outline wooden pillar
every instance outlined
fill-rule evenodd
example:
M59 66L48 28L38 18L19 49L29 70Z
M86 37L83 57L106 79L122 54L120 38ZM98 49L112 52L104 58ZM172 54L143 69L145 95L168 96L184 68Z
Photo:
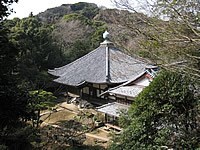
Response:
M82 88L78 90L80 91L79 92L80 98L82 98L83 92Z
M108 117L106 113L105 115L105 123L109 122L108 121L108 119L107 121Z

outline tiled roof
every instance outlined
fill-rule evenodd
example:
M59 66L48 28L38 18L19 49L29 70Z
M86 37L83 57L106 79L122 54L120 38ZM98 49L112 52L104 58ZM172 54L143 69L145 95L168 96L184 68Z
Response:
M132 97L135 97L140 93L140 91L141 93L144 88L144 86L140 86L135 85L131 86L123 86L109 91L109 93L117 94L120 95Z
M53 81L63 84L69 85L76 86L80 85L85 82L94 83L106 83L110 84L115 83L123 83L127 81L131 78L140 74L145 71L145 68L148 64L138 58L134 58L130 56L125 54L115 47L110 43L102 43L98 48L71 63L59 68L52 69L47 72L57 77L59 77Z
M125 110L126 112L130 106L122 104L115 102L111 103L110 103L100 106L101 107L97 107L97 111L105 113L109 115L110 115L114 116L119 117L121 111Z

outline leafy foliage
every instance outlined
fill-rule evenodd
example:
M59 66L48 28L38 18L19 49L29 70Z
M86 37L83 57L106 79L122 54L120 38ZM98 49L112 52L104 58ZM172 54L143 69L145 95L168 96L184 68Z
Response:
M63 16L63 19L66 21L79 20L81 20L84 21L88 19L84 16L80 14L76 13L71 13L73 14L70 14Z
M19 19L15 19L7 21L3 24L7 27L11 28L11 32L9 35L10 41L15 45L13 46L18 47L19 52L17 57L18 61L18 66L17 71L19 72L20 78L26 82L29 82L30 88L39 87L44 87L45 83L48 82L49 78L46 72L47 68L52 68L56 66L61 63L62 65L63 57L62 53L60 50L57 44L53 42L51 35L53 28L52 26L43 24L33 17L29 17L21 20Z
M31 105L31 108L35 110L39 110L39 109L41 110L49 108L51 105L52 107L52 102L57 98L50 92L49 92L42 90L34 90L36 91L31 91L29 92L31 99L33 99L30 105Z
M13 126L15 122L18 122L20 117L23 117L22 118L26 116L26 107L28 100L27 93L21 90L17 87L18 76L19 75L15 74L17 66L17 59L18 49L14 47L14 46L9 40L7 35L9 30L5 28L1 28L4 26L1 26L0 31L0 47L1 51L0 52L0 65L1 69L0 74L1 74L0 79L0 84L1 82L0 89L0 128L2 129L8 126Z
M106 23L102 21L100 21L89 19L79 13L71 13L73 14L68 14L63 17L59 26L61 26L61 30L63 30L63 27L70 31L66 32L61 33L59 29L60 27L54 30L54 32L56 39L60 45L64 45L63 50L64 53L66 58L66 63L72 62L76 59L77 59L86 54L92 50L94 50L98 45L99 47L99 43L103 41L103 37L102 36L103 32L107 29ZM79 34L66 28L68 25L74 30L80 30ZM73 29L75 28L70 26L73 26L71 25L77 26L78 23L79 27L80 28ZM72 35L69 38L68 34ZM74 40L70 40L70 38L72 39Z
M48 147L50 146L50 143L55 149L57 146L57 150L59 148L66 148L70 146L75 146L82 145L86 138L85 135L85 131L83 127L80 122L77 122L73 120L68 120L70 121L66 121L60 122L59 121L58 126L57 128L50 126L44 127L42 130L42 140L45 141ZM55 140L57 144L56 145L52 143L55 143Z
M76 11L80 11L80 15L81 14L86 17L90 19L91 19L98 13L99 9L95 4L86 3L82 2L78 2L80 3L73 4L71 5L71 9L76 12Z
M36 91L31 91L29 92L30 96L29 109L30 111L35 113L35 118L32 119L33 126L39 127L40 121L40 114L41 110L47 109L52 106L54 105L54 100L55 102L56 98L51 92L49 92L42 90L34 90Z
M28 110L29 97L27 92L23 90L18 87L19 78L19 74L17 74L18 62L18 56L19 50L10 40L9 35L9 30L3 23L5 22L0 22L0 65L1 69L0 74L0 128L0 149L29 149L32 147L31 142L35 139L34 136L35 133L33 128L25 123L30 120L33 114ZM9 12L7 7L14 1L1 1L0 14L1 20L5 16L7 16Z
M9 131L5 129L4 130L0 132L0 149L6 150L11 149L17 149L26 150L33 149L32 141L33 142L34 142L38 140L38 135L36 133L35 129L28 125L24 124L14 128L9 128Z
M8 7L13 3L15 3L19 1L17 0L1 0L0 3L0 23L3 19L3 17L7 17L13 10Z
M194 82L190 80L190 78L180 73L170 72L163 72L146 88L144 90L136 99L130 109L127 115L121 118L121 122L124 127L123 133L119 136L116 136L114 140L114 144L112 144L111 149L161 149L165 148L182 149L194 149L200 147L199 142L200 138L199 133L200 133L199 122L197 119L199 115L199 95L196 95L197 90Z

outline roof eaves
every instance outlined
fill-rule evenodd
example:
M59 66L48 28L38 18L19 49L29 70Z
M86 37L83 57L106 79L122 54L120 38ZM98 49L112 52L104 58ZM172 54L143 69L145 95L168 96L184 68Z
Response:
M101 112L114 116L119 117L119 115L120 111L124 110L128 110L128 109L130 106L122 104L115 102L111 103L109 103L96 108L97 110L97 111Z
M136 80L144 74L147 72L145 71L139 74L135 77L127 81L123 81L125 82L115 87L111 88L104 92L98 95L98 97L99 97L108 93L111 91L121 87L127 85L132 82Z
M136 76L132 78L128 81L122 84L124 85L121 86L128 85L130 83L135 81L146 73L147 73L146 70L142 72Z

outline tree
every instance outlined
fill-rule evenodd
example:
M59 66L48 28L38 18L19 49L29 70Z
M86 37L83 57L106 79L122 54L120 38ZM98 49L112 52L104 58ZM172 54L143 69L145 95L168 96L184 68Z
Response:
M31 143L34 139L33 137L35 133L32 127L25 123L32 117L32 114L28 111L27 107L29 98L27 91L24 90L18 87L18 82L19 76L17 73L18 62L17 58L18 56L19 50L10 40L8 35L10 31L7 27L4 26L4 17L7 17L10 12L8 6L13 3L18 1L16 0L1 0L0 5L0 69L1 67L0 74L0 149L31 149Z
M23 83L24 83L28 82L29 88L33 89L44 88L46 83L50 80L50 79L46 72L47 69L52 68L61 64L62 64L63 59L63 55L60 48L59 47L53 40L51 34L53 30L53 26L47 25L42 24L39 20L33 17L27 17L29 18L8 20L4 22L4 24L8 29L9 27L11 31L9 35L10 41L15 45L13 46L18 47L19 53L17 60L18 58L18 66L17 70Z
M1 0L0 3L0 23L3 19L3 18L8 16L13 10L8 8L10 7L9 6L13 3L15 3L19 1L17 0Z
M86 137L86 133L93 131L95 128L95 122L94 124L95 119L95 115L92 113L88 111L85 110L80 112L71 120L63 120L55 123L57 124L55 125L48 124L48 126L43 127L43 130L41 130L41 137L43 145L45 148L56 149L70 149L93 150L93 149L98 150L98 149L102 150L106 149L98 145L94 146L94 147L89 144L85 145L86 143L84 142L88 141Z
M150 30L145 30L134 26L135 22L125 22L123 23L132 30L134 30L140 33L145 37L144 41L140 43L141 47L141 54L152 59L155 63L163 65L163 67L168 67L168 69L180 69L189 74L193 77L199 79L200 59L199 44L200 46L200 29L199 22L200 16L199 12L200 6L200 1L198 0L190 1L192 0L182 0L184 1L176 0L143 0L142 2L129 0L113 0L115 4L121 8L127 9L133 12L138 15L138 22L146 23L147 29L150 27ZM142 17L139 12L147 13L150 18L146 17Z
M164 71L159 75L158 75L148 87L144 89L140 95L136 98L127 115L128 116L120 117L121 125L125 128L120 136L116 136L114 140L114 144L111 145L111 149L166 149L170 148L177 149L195 149L200 147L199 143L200 139L200 126L198 118L199 116L199 110L200 106L199 101L199 95L197 87L195 83L188 77L183 74L174 72Z
M34 90L36 91L31 91L29 92L30 96L30 100L31 99L29 103L29 110L35 113L35 118L32 118L32 123L34 128L35 126L35 124L37 128L39 127L41 114L40 115L41 110L47 109L55 104L53 103L56 98L51 92L49 92L42 90Z
M71 5L71 9L76 12L79 11L80 11L81 14L86 17L90 19L91 19L98 13L99 9L96 4L81 2L74 4Z
M60 148L67 149L67 147L72 146L72 147L82 145L86 138L85 133L89 130L84 129L84 128L81 123L74 120L70 120L66 121L62 121L57 123L57 127L56 128L50 125L45 127L44 128L42 131L42 139L47 142L47 146L50 145L54 146L50 148L52 148L55 147L54 149L59 149Z
M90 52L90 42L85 40L84 41L78 40L76 41L75 41L72 47L69 51L68 58L69 56L69 61L71 62L83 56L89 52Z

